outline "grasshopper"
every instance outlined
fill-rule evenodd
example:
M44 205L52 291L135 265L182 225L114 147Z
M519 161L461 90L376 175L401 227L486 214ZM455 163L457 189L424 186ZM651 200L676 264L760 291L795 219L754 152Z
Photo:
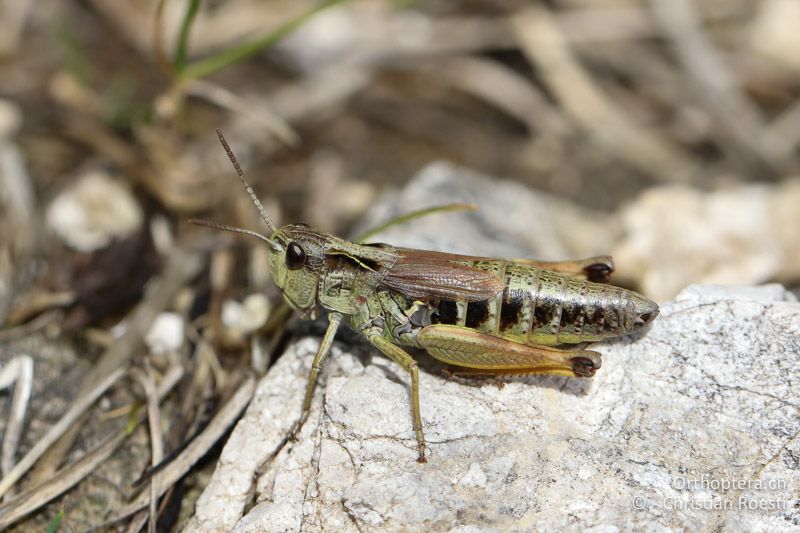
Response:
M508 375L547 374L590 378L601 367L601 354L584 348L588 343L631 334L643 328L659 314L658 305L636 292L605 284L614 267L609 255L580 260L547 262L527 259L506 260L403 248L381 243L353 243L302 224L290 224L277 229L253 191L220 130L217 134L244 187L270 232L269 236L248 230L199 221L195 223L254 236L267 243L269 268L287 303L306 317L315 318L321 309L327 312L328 328L313 360L297 429L307 416L322 363L329 352L337 330L344 323L363 335L373 346L408 372L411 380L411 412L420 463L426 462L426 447L420 413L418 364L406 349L422 349L441 362L458 368L457 375Z

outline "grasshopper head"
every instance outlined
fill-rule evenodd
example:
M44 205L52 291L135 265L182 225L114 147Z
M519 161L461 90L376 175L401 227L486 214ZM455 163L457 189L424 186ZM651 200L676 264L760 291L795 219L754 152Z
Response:
M253 231L200 221L193 222L216 228L250 235L265 241L269 246L268 265L275 284L282 290L287 301L293 308L303 311L310 311L315 306L320 270L324 255L321 239L325 236L303 224L291 224L278 229L272 221L247 180L236 158L221 131L217 130L218 137L236 171L237 175L270 232L269 237Z
M292 224L283 227L273 233L269 240L274 244L269 247L269 267L274 282L282 291L289 304L296 309L306 311L315 306L320 276L324 270L325 242L330 236L314 230L303 224Z
M289 304L294 308L301 311L312 311L316 305L320 277L325 271L325 252L334 241L342 242L329 235L312 229L304 224L291 224L278 229L270 218L245 177L237 160L221 132L217 130L220 141L234 167L241 182L270 232L269 236L245 229L200 221L193 221L194 223L224 230L250 235L260 239L269 245L268 265L275 283L282 291Z

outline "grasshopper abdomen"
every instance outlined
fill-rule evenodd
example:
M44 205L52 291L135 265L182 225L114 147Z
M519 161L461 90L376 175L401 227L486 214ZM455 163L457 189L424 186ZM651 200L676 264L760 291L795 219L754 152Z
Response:
M657 306L635 292L609 285L592 282L572 276L503 260L474 261L470 266L493 273L505 281L503 291L494 298L475 302L439 301L432 314L432 322L469 328L526 344L551 345L591 342L632 333L653 319L657 313Z

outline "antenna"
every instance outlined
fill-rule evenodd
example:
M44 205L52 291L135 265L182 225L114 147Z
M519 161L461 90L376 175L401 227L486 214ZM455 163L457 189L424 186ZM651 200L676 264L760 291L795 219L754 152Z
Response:
M211 228L221 230L253 236L258 238L264 241L277 250L281 249L279 245L265 236L254 231L225 225L198 219L189 219L188 222L192 224Z
M277 231L277 228L269 217L260 201L255 194L253 189L246 179L242 170L237 160L220 129L217 129L216 131L220 141L236 171L237 175L251 199L258 210L263 220L269 229L273 232ZM272 248L275 248L274 243Z
M220 141L236 171L237 175L268 228L274 233L278 230L267 214L263 206L255 194L251 186L247 181L241 168L236 158L221 131L222 130L216 129ZM216 229L254 236L268 243L272 249L278 252L282 251L282 247L278 242L274 241L263 235L253 231L200 220L190 220L191 223Z

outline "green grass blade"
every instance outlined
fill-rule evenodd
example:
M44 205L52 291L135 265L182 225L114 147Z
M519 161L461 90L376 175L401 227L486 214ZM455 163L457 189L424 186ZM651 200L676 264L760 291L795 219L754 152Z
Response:
M55 39L58 51L64 68L67 72L78 84L84 87L89 85L90 72L89 65L86 55L81 43L73 29L65 20L59 20L55 28Z
M124 430L125 435L131 436L137 427L138 423L138 414L143 406L142 402L138 401L135 402L130 411L128 416L128 420L126 426Z
M64 515L64 509L57 511L57 513L49 523L45 533L55 533L58 529L60 524L63 519Z
M347 0L326 0L311 10L287 22L268 33L254 40L229 48L209 57L202 59L190 64L179 73L180 79L197 79L205 77L215 72L249 57L275 44L300 27L321 11L342 3Z
M174 57L174 65L175 71L179 73L183 71L186 66L188 55L188 41L191 27L199 10L200 0L187 0L187 9L181 27Z
M356 238L356 242L364 242L369 238L393 226L405 223L415 219L437 213L459 211L475 211L479 207L474 204L453 203L419 209L394 218L381 225L366 232Z

